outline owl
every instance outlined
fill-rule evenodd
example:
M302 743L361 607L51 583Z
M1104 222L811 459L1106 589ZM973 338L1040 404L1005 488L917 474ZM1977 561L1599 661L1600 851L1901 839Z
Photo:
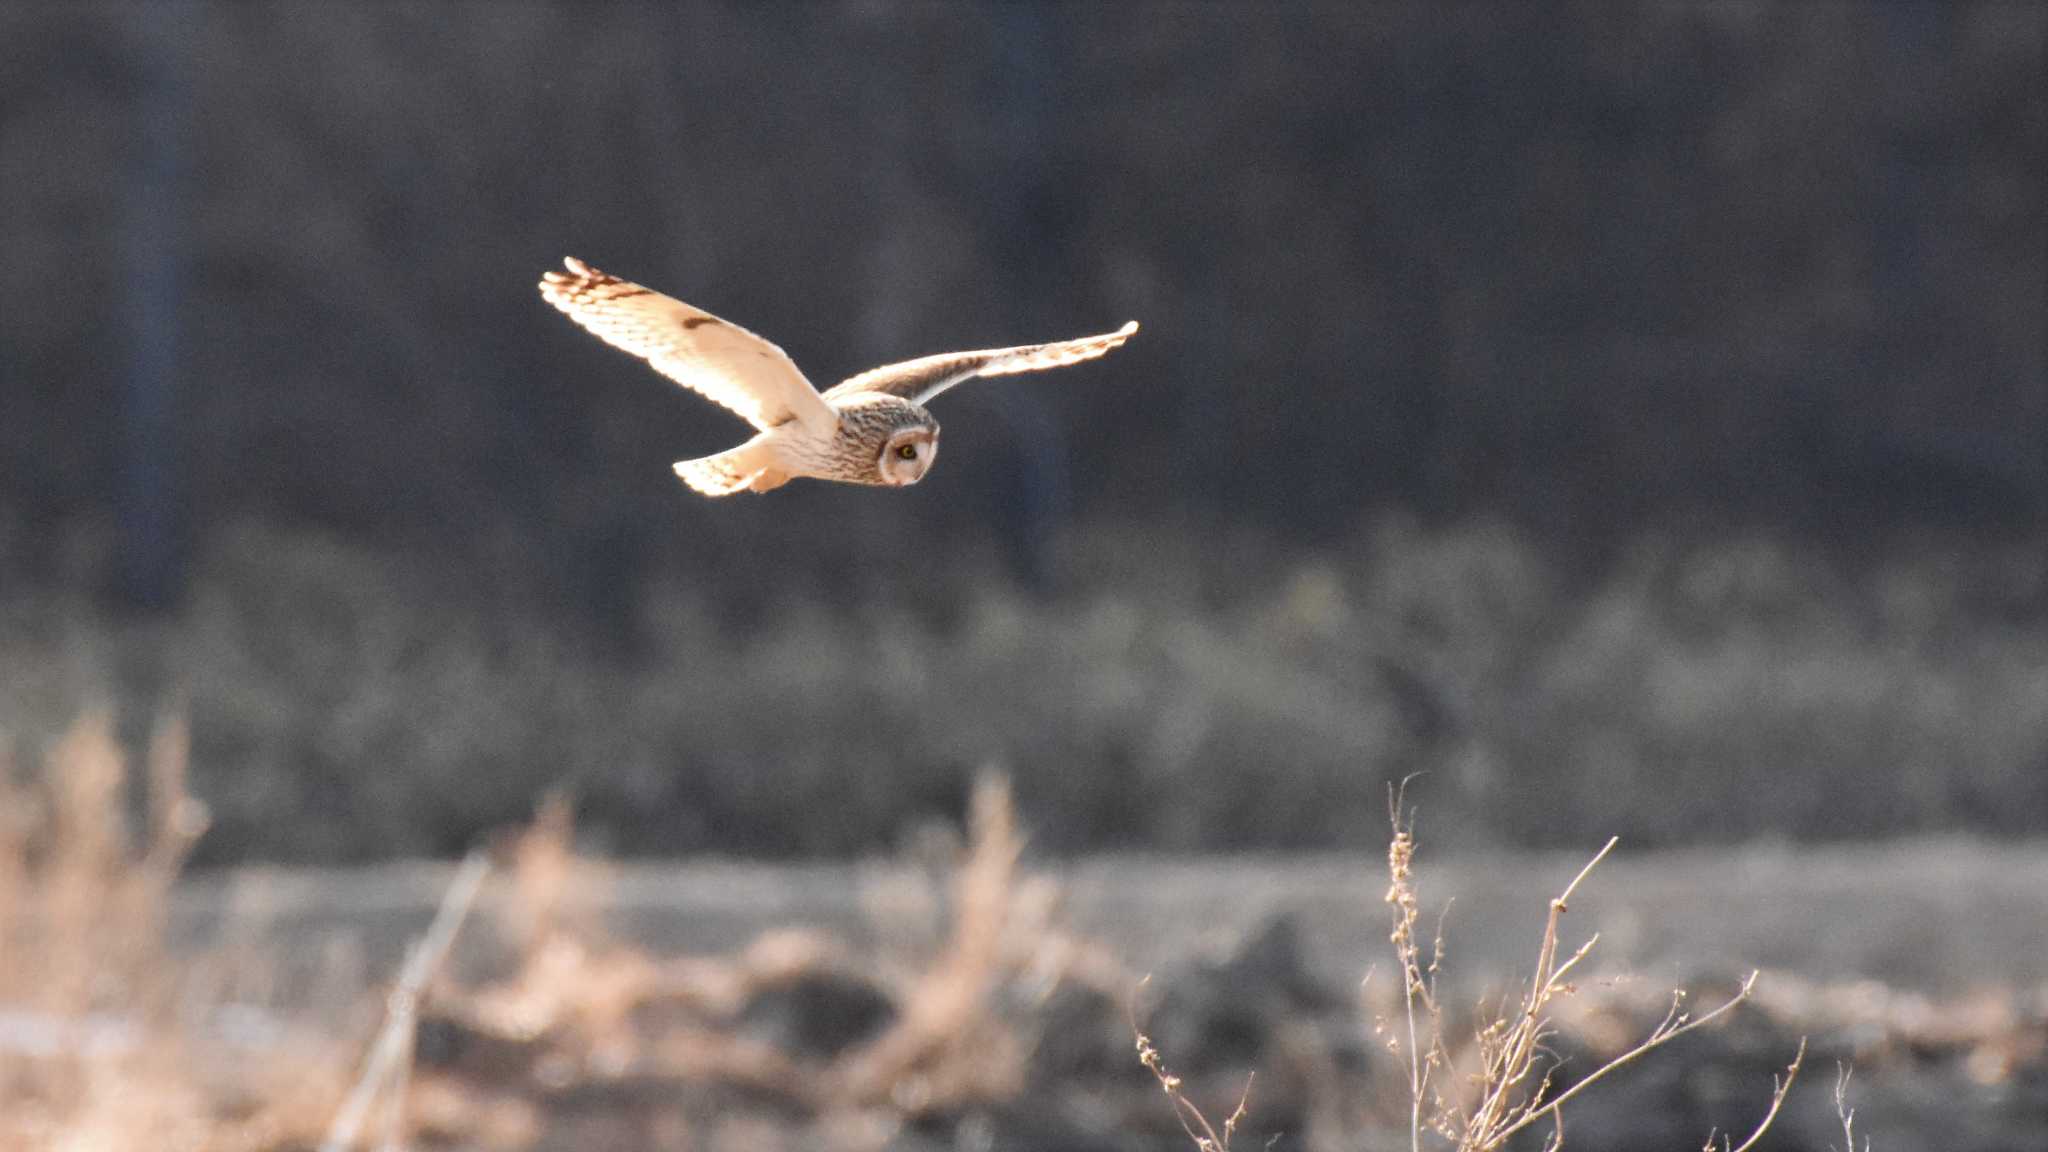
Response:
M733 411L758 431L745 443L716 455L677 462L673 470L689 487L707 496L770 491L797 477L902 488L922 480L936 459L940 428L924 404L968 379L1049 369L1094 359L1123 344L1138 329L1135 321L1107 334L1050 343L936 355L880 367L853 376L820 394L779 347L737 326L670 297L567 258L567 272L547 272L538 286L546 301L609 344L647 360L660 373Z

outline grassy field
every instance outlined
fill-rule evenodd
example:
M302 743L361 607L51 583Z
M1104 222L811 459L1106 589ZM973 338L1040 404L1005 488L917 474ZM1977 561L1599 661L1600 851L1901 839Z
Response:
M1767 1148L1824 1148L1843 1141L1836 1065L1857 1069L1848 1097L1878 1147L2027 1148L2048 1123L2048 947L2040 912L2048 852L1951 840L1883 847L1637 854L1491 854L1432 862L1404 830L1387 857L1042 859L1030 850L1001 781L982 782L959 834L930 830L904 855L857 865L616 865L579 853L566 804L499 838L466 875L483 881L470 912L462 878L440 864L339 871L252 869L173 879L206 814L187 793L182 726L163 726L132 781L105 716L86 718L7 798L0 890L0 1141L9 1148L310 1148L315 1146L540 1149L1170 1148L1213 1136L1253 1086L1228 1135L1245 1148L1516 1147L1555 1129L1544 1104L1562 1099L1571 1148L1695 1147L1711 1128L1742 1137L1775 1116ZM1592 1084L1594 1070L1667 1033L1668 1041ZM1787 1067L1802 1051L1805 1074L1772 1110ZM438 916L453 948L419 947Z

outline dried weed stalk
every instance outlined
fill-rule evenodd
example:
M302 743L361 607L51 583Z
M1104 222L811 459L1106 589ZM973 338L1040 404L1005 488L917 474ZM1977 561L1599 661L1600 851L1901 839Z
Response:
M29 955L23 940L28 901L32 888L28 852L38 806L31 792L16 782L10 748L0 739L0 1000L15 1000L29 984L25 978Z
M501 932L517 949L524 969L531 969L544 962L544 954L567 934L569 913L590 904L602 879L596 864L575 854L575 810L566 792L550 791L537 806L532 822L512 838L505 854L509 858L506 897L491 906ZM594 925L580 922L573 925L578 936L590 936Z
M1219 1130L1210 1122L1200 1108L1184 1094L1180 1078L1170 1072L1148 1035L1137 1025L1134 1010L1131 1026L1136 1037L1135 1048L1140 1063L1151 1072L1172 1104L1183 1129L1201 1152L1229 1152L1238 1125L1246 1115L1253 1081L1249 1075L1238 1103Z
M165 927L171 886L207 822L206 810L187 790L188 734L183 719L168 715L155 724L141 773L132 773L110 712L100 708L82 714L47 751L34 780L19 779L0 762L0 1147L151 1148L204 1146L224 1152L306 1145L339 1091L326 1093L320 1052L250 1054L222 1044L215 1017L193 1010L193 964L166 948ZM141 786L140 823L130 821L130 792Z
M1663 1045L1720 1019L1751 998L1757 975L1753 971L1730 998L1701 1015L1685 1011L1685 992L1675 992L1664 1018L1640 1042L1560 1091L1553 1091L1559 1063L1548 1047L1555 1030L1550 1010L1560 999L1576 992L1571 978L1598 942L1597 933L1565 954L1559 926L1577 890L1619 842L1611 838L1550 902L1530 983L1518 999L1495 1012L1473 1038L1471 1082L1466 1092L1447 1094L1439 1085L1452 1063L1438 983L1445 951L1441 924L1427 945L1420 931L1422 905L1415 874L1416 841L1412 820L1397 789L1389 801L1392 831L1387 860L1389 883L1384 899L1391 909L1390 939L1400 973L1406 1035L1392 1044L1405 1054L1410 1152L1421 1152L1426 1143L1466 1152L1498 1152L1518 1133L1540 1124L1551 1126L1542 1144L1546 1152L1556 1152L1564 1146L1563 1106L1591 1086ZM1159 1081L1198 1152L1225 1152L1245 1107L1244 1101L1219 1132L1182 1093L1180 1083L1133 1019L1139 1060ZM1750 1152L1773 1123L1804 1060L1803 1039L1796 1056L1775 1081L1768 1111L1750 1135L1740 1144L1709 1135L1706 1152Z
M44 764L44 838L6 870L27 883L20 906L40 931L32 934L43 943L38 972L29 973L45 1011L74 1014L105 1006L94 1002L110 997L130 1006L146 995L154 1001L162 993L161 932L168 890L207 822L205 808L186 791L187 733L182 720L164 718L156 725L147 759L145 839L134 845L125 811L130 775L109 711L98 709L85 713L52 748ZM30 839L16 834L16 847L29 847Z
M917 1108L965 1096L1002 1095L1021 1074L1022 1055L988 1010L988 995L1002 976L1004 942L1016 889L1023 838L1017 830L1007 783L989 775L978 782L971 803L970 845L953 881L953 928L939 957L917 977L903 1002L903 1012L893 1026L869 1043L842 1056L829 1073L831 1098L850 1105L889 1103Z
M380 1147L392 1151L406 1146L406 1098L411 1070L418 1009L428 984L439 971L489 871L489 857L478 851L466 859L447 889L427 933L413 945L389 1001L386 1020L365 1061L361 1075L332 1122L319 1152L342 1152L354 1146L373 1105L383 1099Z
M1675 991L1667 1014L1645 1039L1559 1092L1552 1092L1557 1062L1547 1049L1554 1030L1550 1012L1555 1001L1576 991L1570 977L1597 944L1597 932L1561 959L1560 922L1578 888L1617 845L1611 838L1550 902L1531 981L1517 1003L1477 1030L1474 1040L1477 1062L1472 1095L1452 1102L1435 1090L1435 1075L1449 1063L1435 981L1443 952L1440 931L1426 961L1416 931L1421 905L1414 878L1415 837L1398 792L1392 800L1393 832L1388 861L1390 885L1385 898L1392 910L1391 941L1403 975L1409 1069L1411 1148L1419 1152L1427 1130L1461 1152L1493 1152L1522 1130L1545 1122L1553 1127L1544 1144L1551 1151L1564 1145L1562 1107L1588 1088L1655 1049L1723 1017L1749 998L1758 975L1752 971L1732 997L1701 1015L1684 1010L1685 992ZM1776 1081L1770 1109L1754 1133L1731 1152L1746 1152L1767 1130L1799 1070L1805 1047L1802 1041L1799 1054Z
M1436 983L1443 953L1441 922L1431 944L1426 965L1417 932L1421 906L1413 875L1414 838L1411 818L1405 817L1398 792L1391 802L1392 835L1388 851L1390 886L1384 898L1393 910L1392 940L1402 979L1408 1056L1411 1148L1419 1152L1426 1100L1432 1101L1438 1116L1449 1108L1433 1087L1434 1076L1450 1062L1443 1041L1445 1032Z
M1855 1113L1848 1101L1848 1092L1854 1069L1846 1064L1839 1064L1833 1098L1838 1118L1842 1126L1844 1141L1841 1152L1869 1152L1870 1146L1867 1136L1859 1149L1853 1125Z
M1773 1124L1802 1065L1806 1051L1806 1040L1802 1036L1794 1057L1783 1074L1774 1074L1772 1096L1765 1114L1745 1140L1731 1148L1729 1137L1722 1136L1718 1152L1750 1152ZM1717 1152L1714 1133L1710 1132L1701 1152Z

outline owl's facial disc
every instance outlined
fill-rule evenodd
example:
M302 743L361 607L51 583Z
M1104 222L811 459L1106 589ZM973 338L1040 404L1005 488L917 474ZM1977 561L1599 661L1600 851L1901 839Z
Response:
M933 428L911 427L894 432L885 442L878 459L878 471L884 483L893 486L906 486L915 483L923 477L935 460L937 447L937 433Z

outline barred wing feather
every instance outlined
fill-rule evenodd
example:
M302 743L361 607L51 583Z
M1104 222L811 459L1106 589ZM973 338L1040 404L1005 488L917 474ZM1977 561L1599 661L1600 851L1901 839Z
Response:
M940 354L875 368L847 379L824 393L829 398L856 392L884 393L921 405L950 388L974 377L1005 375L1056 368L1097 358L1122 345L1137 329L1137 322L1128 322L1115 332L1063 341L998 349Z
M729 409L763 432L794 419L815 435L828 436L837 428L837 416L781 348L750 332L671 297L600 271L574 258L566 258L567 272L546 272L539 286L545 299L579 325L611 345L646 360L657 372Z

